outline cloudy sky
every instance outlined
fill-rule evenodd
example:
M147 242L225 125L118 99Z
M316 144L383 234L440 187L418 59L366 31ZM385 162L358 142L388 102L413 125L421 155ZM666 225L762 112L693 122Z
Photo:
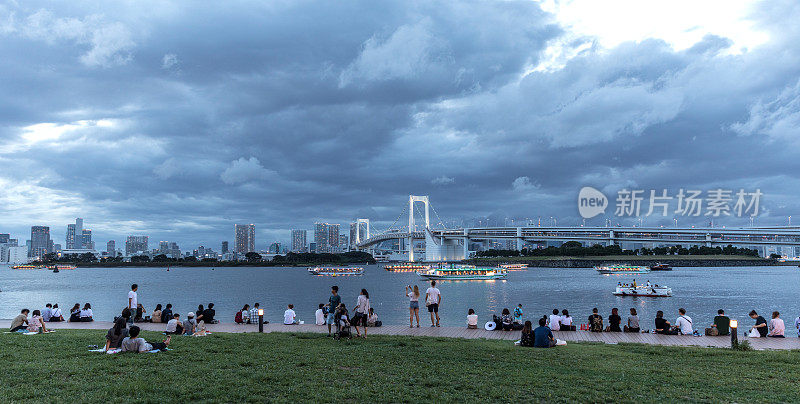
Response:
M234 222L256 223L258 249L275 240L287 242L290 228L310 228L314 221L346 222L357 217L371 218L379 229L396 220L411 194L429 195L437 212L446 220L480 217L557 217L560 226L580 223L575 199L581 186L593 186L612 196L620 189L762 189L760 224L786 224L788 215L799 214L800 172L800 3L792 0L751 1L487 1L359 1L93 2L54 2L2 0L0 12L0 231L27 240L33 224L49 225L56 242L63 242L66 224L79 216L94 230L97 243L131 234L148 234L152 240L175 240L185 249L232 239ZM673 218L650 217L647 225L668 224ZM722 218L723 225L744 225L747 219ZM704 224L707 219L680 218L681 224ZM604 224L602 214L586 224Z

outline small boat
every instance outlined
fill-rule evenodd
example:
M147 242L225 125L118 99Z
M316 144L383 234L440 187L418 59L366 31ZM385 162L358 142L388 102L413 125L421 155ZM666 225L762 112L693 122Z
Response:
M463 266L451 265L446 267L435 268L425 271L418 272L419 276L432 280L492 280L505 279L508 273L507 269L498 267L486 268L480 268L468 266Z
M501 264L500 267L509 270L517 270L526 269L528 268L528 264L521 263L519 264Z
M650 270L653 271L671 271L672 269L670 265L668 264L661 263L657 263L654 265L650 266Z
M623 275L628 274L642 274L650 272L650 268L645 266L619 265L611 265L607 266L598 266L593 268L601 274L619 274Z
M320 276L350 276L363 275L364 269L360 267L314 267L307 269L310 274Z
M672 297L672 291L670 287L649 284L643 285L637 285L635 282L630 285L617 285L614 295L619 296L651 297Z
M405 263L403 264L389 265L385 265L384 268L386 271L393 272L415 272L423 270L427 270L432 267L429 265L419 264Z

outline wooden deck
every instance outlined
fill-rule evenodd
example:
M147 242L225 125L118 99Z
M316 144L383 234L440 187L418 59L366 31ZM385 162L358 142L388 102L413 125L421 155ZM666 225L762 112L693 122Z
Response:
M611 344L626 343L634 343L669 346L730 347L730 336L713 337L675 336L635 333L593 333L585 331L575 331L573 332L554 332L556 338L572 342L591 342ZM417 328L410 328L406 326L390 325L376 328L369 328L368 335L395 335L452 338L479 339L496 339L512 341L519 340L520 331L488 331L481 329L470 330L464 327L447 327L435 328L428 326ZM790 336L786 338L763 338L745 339L740 333L740 341L747 340L754 349L784 350L800 349L800 338ZM290 332L327 333L327 326L306 325L286 325L269 323L264 325L264 332ZM57 329L91 329L106 330L112 326L111 322L96 321L88 323L47 323L48 328ZM240 325L229 323L208 325L207 330L214 332L238 333L259 331L257 325ZM163 331L166 324L137 323L143 330ZM0 327L8 328L11 320L0 320Z

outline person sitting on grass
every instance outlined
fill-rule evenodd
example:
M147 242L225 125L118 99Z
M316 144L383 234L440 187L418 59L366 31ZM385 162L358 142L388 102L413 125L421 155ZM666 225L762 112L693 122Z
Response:
M766 337L768 333L768 326L766 320L762 316L758 315L756 311L752 310L749 314L751 318L755 319L755 324L751 331L754 329L758 331L758 335L751 335L751 337Z
M10 332L14 332L25 329L28 325L28 314L31 312L26 308L21 310L20 314L12 320L11 325Z
M161 317L161 322L163 323L167 323L173 319L173 312L171 303L168 303L162 312Z
M173 318L168 321L165 332L166 334L170 334L179 335L183 334L183 326L180 320L180 315L177 313L173 314Z
M780 314L777 310L772 313L772 318L770 322L770 331L767 336L771 337L780 338L784 338L785 329L785 325L784 321L780 318Z
M144 307L141 303L137 303L137 305L134 317L134 322L144 322L144 314L146 313L146 309Z
M559 310L557 309L553 309L552 313L549 317L548 320L548 324L549 328L553 331L559 331L560 329L562 318L559 314Z
M93 320L93 312L89 303L85 303L84 307L83 308L80 312L80 321L83 322L92 322Z
M78 304L77 302L72 308L70 312L69 322L79 322L81 321L80 316L81 311L79 302Z
M187 320L183 321L182 325L183 327L183 331L184 335L192 335L196 332L197 328L197 323L195 319L194 320L195 315L192 311L187 314Z
M640 330L639 319L635 308L630 308L630 315L627 320L627 325L623 327L624 332L629 332L638 333Z
M622 330L620 327L621 321L621 317L618 312L618 308L612 308L611 314L608 318L609 326L609 331L614 332L621 332Z
M117 318L114 323L114 326L108 330L104 351L120 348L123 339L129 336L129 332L127 326L131 313L127 306L122 312L121 317Z
M554 337L550 328L546 326L546 319L542 317L539 321L539 327L533 330L534 338L534 347L543 348L548 348L552 347L556 345L556 341Z
M717 335L722 336L729 335L730 331L730 319L725 313L723 309L718 309L718 315L714 317L711 327L717 329Z
M531 321L525 321L523 328L521 333L520 346L525 347L534 347L535 339L535 335L533 331Z
M592 314L588 318L588 322L591 332L603 332L603 318L598 313L598 309L593 307Z
M64 321L63 314L61 310L58 306L58 304L54 304L49 322L62 322Z
M289 304L287 309L284 314L284 325L293 325L297 323L296 318L296 314L294 310L293 309L293 304Z
M43 318L39 310L34 310L31 316L28 320L28 324L27 331L30 332L47 332L46 326L44 324Z
M671 335L677 335L678 331L672 329L671 325L667 320L663 318L663 311L659 310L656 314L655 323L655 329L656 333L660 334Z
M216 324L220 322L214 318L216 313L213 307L214 307L214 303L209 303L207 309L204 310L202 320L207 324Z
M131 326L129 330L129 336L124 338L121 343L122 352L146 352L154 350L165 350L169 345L171 341L171 335L166 338L163 342L158 342L152 343L148 342L143 338L139 338L140 330L139 326Z
M478 319L478 315L474 313L476 312L471 307L468 311L467 320L467 328L470 329L477 329Z

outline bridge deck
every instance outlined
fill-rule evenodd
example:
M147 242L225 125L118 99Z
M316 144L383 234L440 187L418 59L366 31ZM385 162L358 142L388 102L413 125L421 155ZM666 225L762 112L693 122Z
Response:
M730 336L709 337L675 336L635 333L593 333L585 331L553 332L557 338L571 342L593 342L610 344L625 343L637 343L653 345L674 346L730 347ZM464 327L448 327L434 328L427 326L416 328L394 325L368 329L369 335L396 335L475 339L496 339L512 341L518 340L520 335L519 331L488 331L481 329L471 330ZM761 338L747 339L753 348L760 350L766 349L777 350L800 349L800 338L788 337L786 338ZM327 327L312 325L286 325L269 323L264 326L264 332L294 332L327 333ZM89 329L106 330L112 326L111 322L96 321L88 323L47 323L49 329ZM258 332L258 325L240 325L229 323L207 325L207 330L214 332L228 332L233 333ZM165 324L137 323L143 330L161 331L165 329ZM11 320L0 320L0 327L8 328ZM98 339L104 336L98 333ZM740 341L745 340L741 336Z

